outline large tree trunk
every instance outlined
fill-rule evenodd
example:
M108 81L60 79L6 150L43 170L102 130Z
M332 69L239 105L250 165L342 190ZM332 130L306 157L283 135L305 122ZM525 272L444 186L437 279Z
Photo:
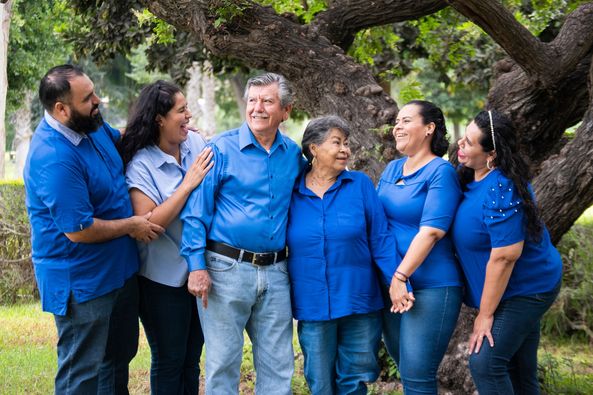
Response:
M5 116L6 112L6 97L8 88L7 73L7 60L11 13L12 1L8 0L4 4L0 3L0 179L3 179L5 174L5 162L6 140Z
M22 178L25 162L28 152L31 138L33 133L31 125L32 113L31 106L34 95L33 91L26 91L23 100L23 105L12 116L12 120L15 130L15 135L12 146L15 152L16 164L16 178Z

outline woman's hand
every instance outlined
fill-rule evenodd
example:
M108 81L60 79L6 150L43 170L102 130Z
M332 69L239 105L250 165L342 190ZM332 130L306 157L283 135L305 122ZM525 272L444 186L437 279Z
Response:
M191 193L201 182L210 169L213 167L214 163L212 160L213 155L211 147L206 147L200 154L189 168L186 173L184 178L179 188L185 188L188 193Z
M494 345L494 341L491 332L492 327L494 318L492 315L488 316L485 314L479 313L474 322L473 332L470 337L469 344L469 355L473 352L478 353L481 347L483 342L483 338L486 337L491 347L495 346Z
M405 282L401 281L394 277L391 282L389 293L392 304L391 311L393 313L403 313L409 311L412 307L414 303L415 299L412 292L409 292Z

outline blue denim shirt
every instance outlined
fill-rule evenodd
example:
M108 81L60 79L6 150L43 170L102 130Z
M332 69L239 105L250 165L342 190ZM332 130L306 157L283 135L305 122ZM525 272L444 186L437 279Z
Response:
M389 231L387 220L373 184L369 177L360 172L343 171L321 199L306 187L304 174L297 183L292 196L287 236L289 248L289 271L291 283L293 314L297 320L315 321L335 319L349 315L373 312L383 308L380 281L388 285L399 261L394 238Z
M99 243L73 243L64 234L82 230L92 225L94 217L109 221L132 216L132 209L123 174L123 164L114 144L120 137L119 132L105 124L96 131L85 135L76 133L46 114L37 128L32 140L26 163L24 174L27 208L31 225L32 257L43 310L59 315L65 315L71 293L77 302L84 302L101 296L121 287L138 269L138 255L135 241L127 236Z
M181 164L178 164L175 158L164 152L154 144L138 151L128 165L126 171L126 180L129 189L136 188L150 198L157 206L161 204L173 194L182 182L187 170L193 163L205 146L207 142L197 133L190 132L186 141L181 143L180 148ZM182 224L178 216L170 223L165 232L157 239L149 243L138 242L140 257L142 263L139 274L153 281L173 287L180 287L186 282L188 274L187 264L179 252L181 242Z
M206 268L204 254L207 239L255 252L268 252L280 250L285 247L287 216L291 193L294 182L305 162L298 145L278 131L269 152L258 143L245 122L241 127L218 135L211 142L214 154L214 165L201 184L190 196L180 217L183 223L181 254L186 260L190 271Z

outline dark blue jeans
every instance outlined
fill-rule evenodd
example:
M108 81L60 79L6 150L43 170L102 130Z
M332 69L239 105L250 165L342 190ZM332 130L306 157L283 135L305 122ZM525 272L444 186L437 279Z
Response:
M161 284L139 276L140 299L140 315L151 350L151 394L186 394L197 395L199 387L199 362L204 342L197 311L196 298L187 291L187 286L173 287Z
M379 375L378 354L381 332L381 316L380 311L366 314L357 314L326 321L298 321L298 335L304 358L304 374L312 395L351 394L367 394L366 382L374 382Z
M462 296L462 287L442 287L417 290L413 293L416 300L411 310L402 314L391 313L387 307L383 312L383 338L388 351L398 366L406 395L417 394L437 394L438 389L436 377L439 365L446 351L451 336L455 328L461 306Z
M494 340L494 347L490 347L487 341L483 343L479 352L470 356L470 368L472 376L480 395L486 395L539 394L539 384L537 378L537 352L540 336L540 319L549 308L557 297L560 287L560 282L552 291L533 295L512 297L500 303L494 315L494 320L491 332Z
M138 322L138 284L135 274L120 288L98 298L82 303L77 303L72 296L69 302L67 314L63 316L54 315L58 333L58 368L55 380L55 394L128 394L128 365L137 352L139 323Z

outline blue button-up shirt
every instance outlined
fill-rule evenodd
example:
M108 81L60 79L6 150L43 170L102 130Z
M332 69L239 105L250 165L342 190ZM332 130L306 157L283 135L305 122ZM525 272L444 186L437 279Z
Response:
M126 218L132 216L132 209L123 174L123 165L114 144L120 137L119 132L105 124L96 131L87 135L78 134L46 114L33 136L24 172L27 208L31 225L32 257L40 293L43 310L65 316L70 295L78 302L84 302L106 294L119 287L138 270L138 255L135 241L127 236L100 243L73 243L64 235L90 227L95 219L112 220Z
M193 163L207 144L199 134L190 132L186 141L180 143L180 153L181 161L179 165L174 157L162 151L159 147L152 145L138 151L128 165L126 171L126 179L129 189L136 188L150 198L156 205L160 205L174 193L181 183L188 169ZM186 261L180 256L179 249L181 241L182 225L178 216L170 223L165 232L157 239L149 243L138 242L140 257L142 263L139 274L153 281L173 287L178 287L183 285L187 279L188 271Z
M229 131L215 137L212 141L214 166L203 180L201 185L191 194L181 215L183 226L181 254L186 260L190 271L206 268L204 254L207 239L255 252L265 252L278 251L285 247L287 215L292 189L296 178L304 164L304 159L297 144L277 131L275 140L269 152L258 143L245 122L239 129Z
M306 187L304 175L297 183L291 200L287 237L289 249L289 271L291 283L293 314L297 320L317 321L334 319L353 314L369 313L383 308L380 281L388 285L398 263L395 240L389 231L386 217L372 182L364 173L352 171L343 171L321 199Z

